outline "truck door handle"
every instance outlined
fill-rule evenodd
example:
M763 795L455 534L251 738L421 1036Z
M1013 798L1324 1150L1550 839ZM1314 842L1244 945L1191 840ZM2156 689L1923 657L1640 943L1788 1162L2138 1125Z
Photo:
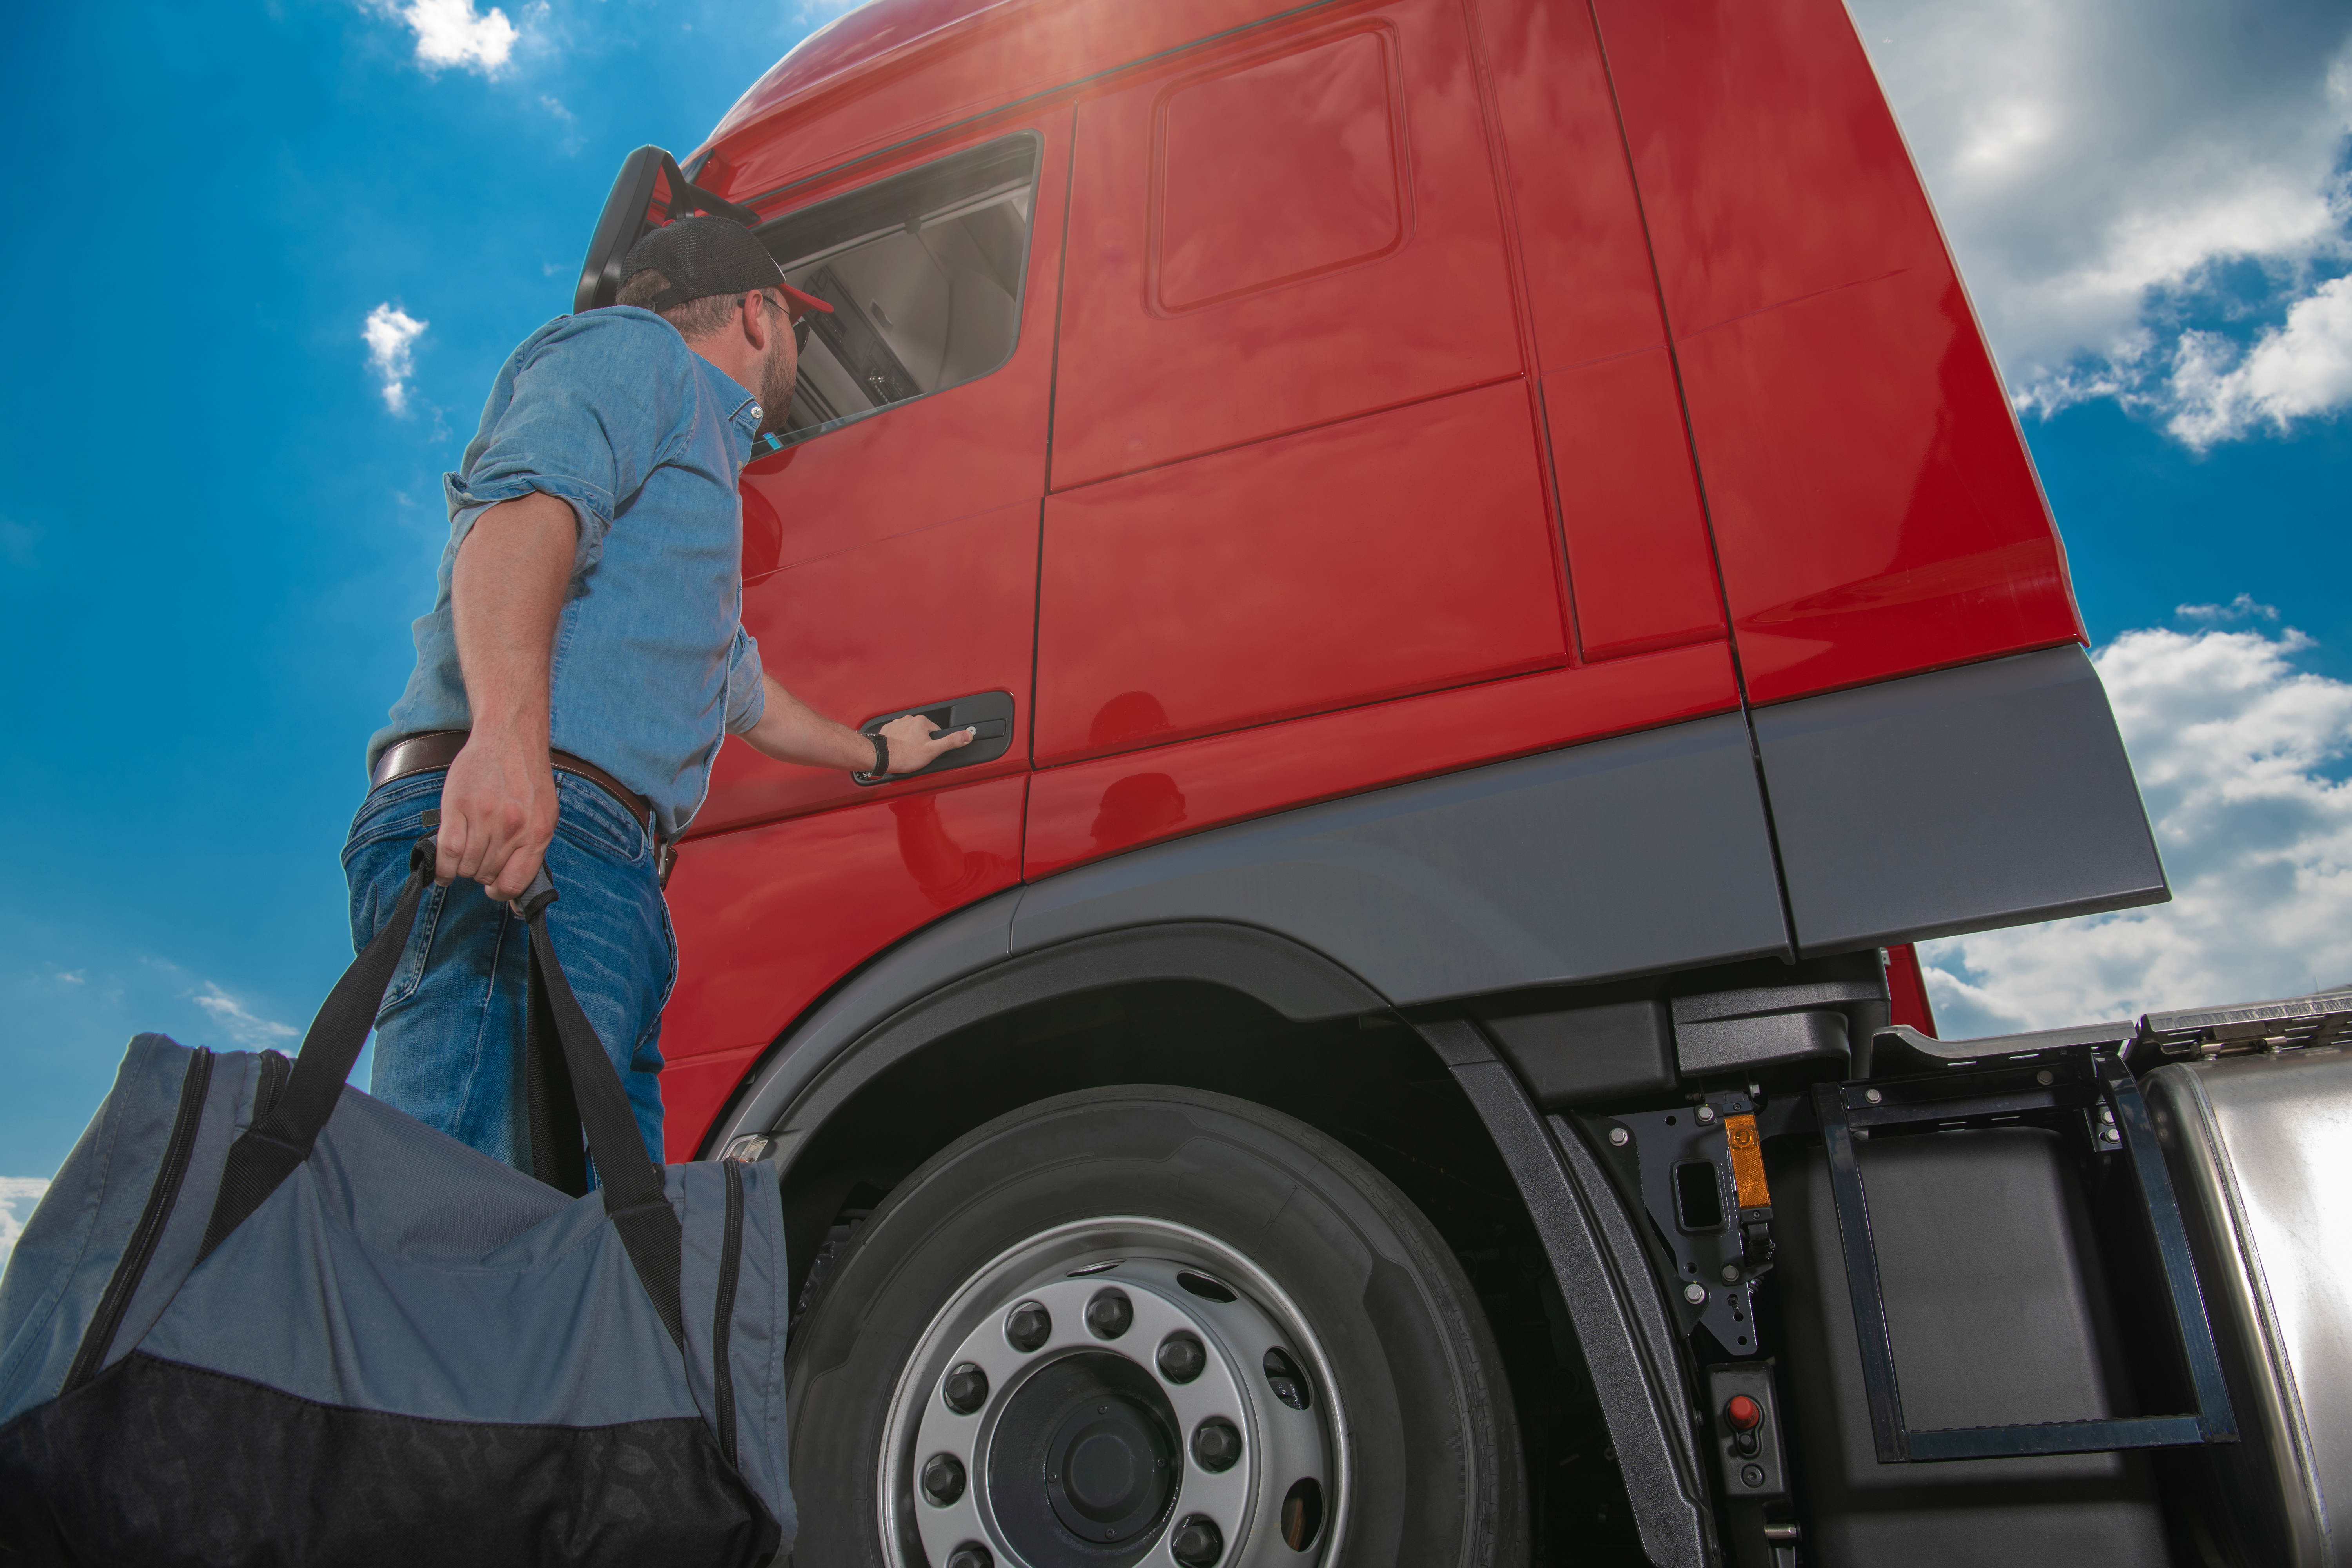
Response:
M858 729L869 737L898 719L913 714L922 715L933 727L930 737L940 740L954 731L969 727L974 730L974 739L966 745L944 752L927 766L912 773L892 775L889 781L869 780L859 774L852 777L862 787L975 765L1001 758L1009 750L1014 710L1013 698L1007 692L994 691L885 712L866 719Z

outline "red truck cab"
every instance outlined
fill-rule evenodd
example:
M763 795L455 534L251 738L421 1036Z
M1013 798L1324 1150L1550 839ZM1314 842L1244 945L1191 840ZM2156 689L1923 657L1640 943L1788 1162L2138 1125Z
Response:
M1807 1328L1769 1277L1802 1225L1769 1191L1842 1192L1816 1089L1940 1065L1912 942L2165 899L2165 877L2074 605L2062 544L1953 261L1850 20L1837 0L874 0L814 35L758 81L683 167L649 147L625 165L583 271L577 309L610 302L622 251L648 226L698 209L751 223L796 287L823 297L788 421L742 476L744 616L772 672L821 710L873 724L915 710L982 732L927 773L872 788L726 745L668 889L682 960L664 1032L670 1152L776 1160L803 1271L793 1350L804 1563L1552 1563L1613 1547L1663 1563L1840 1561L2160 1561L2168 1524L2144 1462L2114 1447L1935 1470L1905 1525L1847 1460L1865 1390L1812 1396L1861 1319ZM1986 1159L2029 1184L2056 1167L1996 1139ZM1289 1190L1326 1241L1275 1247ZM2060 1200L2051 1269L2088 1268ZM2096 1360L2105 1319L2084 1307L2077 1359Z
M845 714L1010 698L994 755L877 794L730 745L681 858L676 902L687 962L667 1028L675 1149L693 1149L743 1073L815 999L890 944L957 907L1143 846L1393 784L1647 731L1721 739L1669 773L1699 796L1652 803L1653 822L1559 820L1553 833L1598 833L1613 939L1597 946L1504 916L1551 952L1533 962L1461 962L1386 994L1399 1002L1768 954L1825 953L2162 898L2163 879L2087 667L2059 540L1948 253L1851 26L1835 5L1612 6L884 4L824 28L754 86L713 135L692 177L753 213L795 282L836 302L808 355L790 441L745 474L745 619L797 692Z

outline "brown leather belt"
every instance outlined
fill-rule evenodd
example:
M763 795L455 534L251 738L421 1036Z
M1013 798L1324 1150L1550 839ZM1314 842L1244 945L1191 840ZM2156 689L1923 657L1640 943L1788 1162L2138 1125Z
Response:
M406 775L448 768L469 738L469 731L442 731L406 736L388 746L377 761L371 780L372 790ZM555 771L569 773L597 785L633 816L656 843L660 880L665 887L675 855L671 843L660 833L651 803L590 762L562 751L551 751L550 761Z

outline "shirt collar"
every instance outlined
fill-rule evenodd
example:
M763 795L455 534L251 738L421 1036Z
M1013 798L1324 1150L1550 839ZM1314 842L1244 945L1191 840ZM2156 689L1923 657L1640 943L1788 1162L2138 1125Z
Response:
M738 455L739 463L744 460L751 444L756 439L765 411L758 396L698 353L695 358L709 378L721 405L729 407L728 421L740 437L743 448Z
M755 435L764 414L758 396L725 373L703 359L702 363L717 386L722 404L731 403L729 421L740 428L747 437Z

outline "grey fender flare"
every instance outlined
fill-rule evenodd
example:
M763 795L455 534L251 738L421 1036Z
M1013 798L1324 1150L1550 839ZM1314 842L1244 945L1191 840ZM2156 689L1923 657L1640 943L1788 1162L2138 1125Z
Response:
M1241 990L1293 1021L1325 1019L1383 1009L1385 999L1329 959L1276 934L1232 922L1193 921L1101 932L1018 954L1003 954L1001 943L1018 890L951 916L867 970L813 1013L757 1073L709 1136L713 1152L750 1133L769 1136L763 1154L786 1171L806 1138L877 1075L949 1034L1034 1002L1141 981L1194 980ZM892 1009L888 1000L911 994L916 998Z

